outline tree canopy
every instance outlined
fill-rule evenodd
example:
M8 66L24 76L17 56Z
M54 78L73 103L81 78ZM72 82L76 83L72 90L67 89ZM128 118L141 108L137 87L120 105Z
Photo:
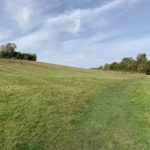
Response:
M108 63L103 66L96 68L98 69L102 69L108 71L108 70L113 71L120 71L131 72L135 72L144 73L150 75L150 61L148 59L146 54L145 53L143 54L139 54L136 59L130 58L132 57L128 58L124 58L120 61L122 62L117 63L119 62L114 62L110 64L108 64Z
M37 58L36 54L32 54L26 53L17 52L15 51L17 47L16 44L12 43L8 43L4 45L1 45L0 48L0 58L14 59L18 59L27 60L36 61L37 59Z

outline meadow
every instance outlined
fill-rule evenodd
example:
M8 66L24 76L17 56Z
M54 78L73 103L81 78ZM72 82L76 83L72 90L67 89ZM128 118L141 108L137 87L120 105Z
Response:
M132 74L130 73L108 72L96 70L76 68L37 62L10 60L1 59L0 62L0 150L150 150L150 76L136 73Z

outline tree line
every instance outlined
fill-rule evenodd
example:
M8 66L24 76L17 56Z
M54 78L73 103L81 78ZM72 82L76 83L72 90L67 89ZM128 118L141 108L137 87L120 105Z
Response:
M16 44L12 43L8 43L4 45L1 45L0 48L0 58L15 59L27 60L36 61L37 59L37 58L36 54L32 54L26 53L17 52L15 51L17 47Z
M101 66L97 68L94 69L100 69L108 71L118 71L131 72L135 72L144 73L148 75L150 75L150 60L148 60L147 56L144 52L143 54L139 54L136 59L131 58L131 57L124 58L120 61L122 62L114 62L110 64L108 64L108 63L103 66Z

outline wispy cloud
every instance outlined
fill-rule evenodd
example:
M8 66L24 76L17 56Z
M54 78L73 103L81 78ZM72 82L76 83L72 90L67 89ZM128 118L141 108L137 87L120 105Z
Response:
M125 56L134 56L140 52L146 52L149 54L148 50L150 46L148 44L150 37L149 29L150 25L149 19L150 15L149 10L150 6L150 2L147 0L142 1L138 0L101 0L103 1L95 0L96 1L90 0L65 0L61 1L53 0L28 0L24 1L18 0L2 0L0 3L0 43L11 41L16 42L18 46L22 51L29 52L36 52L40 61L45 61L53 63L58 63L68 65L87 67L97 66L117 59L118 60Z

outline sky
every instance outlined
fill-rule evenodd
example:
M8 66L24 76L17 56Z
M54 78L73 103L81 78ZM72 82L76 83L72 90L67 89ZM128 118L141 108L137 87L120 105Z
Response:
M36 53L38 57L38 61L46 62L56 64L61 64L65 65L89 68L90 67L96 67L108 63L119 61L124 57L132 57L136 58L137 54L142 53L146 53L150 57L150 0L23 0L0 0L0 45L9 42L17 43L17 51L32 53Z

